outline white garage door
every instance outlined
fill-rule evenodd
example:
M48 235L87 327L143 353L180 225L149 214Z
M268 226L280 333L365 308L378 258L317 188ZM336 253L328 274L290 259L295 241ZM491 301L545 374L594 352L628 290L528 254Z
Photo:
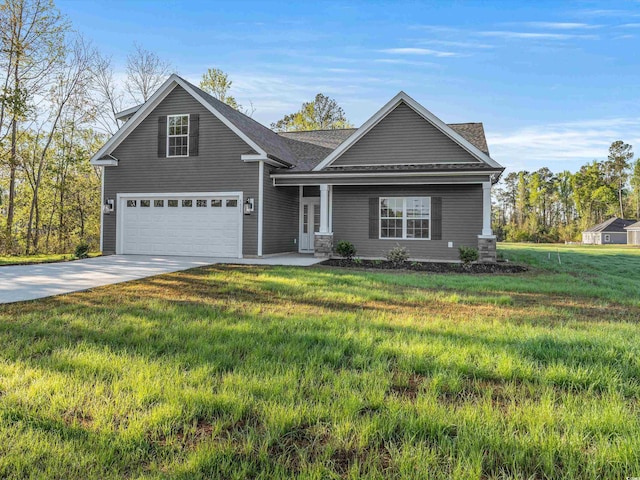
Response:
M119 253L130 254L149 254L195 256L241 257L241 229L242 207L239 195L190 194L174 194L161 196L129 195L121 197L119 210L120 244Z

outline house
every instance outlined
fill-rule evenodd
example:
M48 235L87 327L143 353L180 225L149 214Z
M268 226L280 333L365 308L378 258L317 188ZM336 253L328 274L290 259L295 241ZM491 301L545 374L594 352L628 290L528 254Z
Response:
M150 254L231 257L259 257L288 251L330 256L336 241L352 241L361 257L382 257L397 244L406 247L412 259L458 260L458 246L478 246L483 261L496 261L495 240L491 228L491 188L504 169L489 156L482 123L448 125L401 91L358 129L277 133L218 100L174 74L144 104L118 114L125 123L92 158L91 164L103 167L101 249L104 254Z
M582 244L595 244L599 245L604 244L627 244L627 231L624 229L635 222L635 220L627 220L616 217L612 217L606 221L592 227L582 233Z
M625 227L627 234L627 244L632 245L640 245L640 222L637 222Z

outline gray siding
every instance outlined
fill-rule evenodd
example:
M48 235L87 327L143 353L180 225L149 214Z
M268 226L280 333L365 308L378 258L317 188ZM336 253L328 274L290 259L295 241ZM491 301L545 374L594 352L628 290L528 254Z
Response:
M462 245L476 247L482 230L482 185L442 185L408 186L401 187L387 186L333 186L333 220L334 244L342 240L350 241L356 246L359 256L368 257L384 257L388 251L398 243L407 248L411 258L422 259L459 260L458 247ZM432 196L442 197L442 240L391 240L369 239L369 198L384 196L407 196L409 195ZM454 241L454 248L448 248L448 241Z
M274 187L270 174L274 169L265 164L264 181L263 240L263 255L287 252L294 252L298 251L299 195L299 187Z
M602 240L602 244L627 244L627 232L601 232ZM605 235L609 235L610 237L609 241L606 242Z
M473 156L406 105L401 103L365 135L331 164L337 166L351 165L388 164L444 163L467 162L479 162Z
M113 154L119 161L118 167L105 167L105 198L116 198L116 193L139 193L216 192L243 191L245 199L249 197L258 198L258 163L244 163L239 157L250 150L248 145L178 85L166 98L116 149ZM199 156L183 158L157 158L158 116L163 115L200 113ZM243 255L257 255L257 213L243 216ZM116 212L104 216L104 230L103 249L106 254L115 252L117 205Z
M304 187L303 188L303 197L319 197L320 195L320 190L319 186L306 186Z
M603 245L606 244L627 244L627 232L582 232L582 243L587 244ZM605 235L610 235L609 241L606 241Z

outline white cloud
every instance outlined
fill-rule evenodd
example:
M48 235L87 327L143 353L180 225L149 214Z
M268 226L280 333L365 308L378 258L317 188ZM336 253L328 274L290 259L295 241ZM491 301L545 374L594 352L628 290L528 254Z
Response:
M379 59L374 59L374 62L379 63L393 64L400 65L426 66L433 67L440 67L440 65L436 63L430 62L425 62L403 59L393 59L381 58Z
M601 25L584 23L570 22L525 22L521 25L526 25L531 27L540 28L554 29L559 30L567 30L590 29L599 28L603 26Z
M635 118L615 118L569 122L545 125L535 125L496 134L487 133L489 146L493 157L509 169L521 169L534 170L546 166L555 171L567 169L575 171L582 165L594 159L605 159L610 145L614 140L621 140L636 146L636 151L640 150L640 117Z
M640 15L637 11L618 9L586 9L577 13L585 16L608 17L636 17L640 16Z
M510 39L525 39L540 40L559 40L582 39L594 39L598 37L593 35L573 34L556 33L534 32L504 31L483 31L481 32L477 32L478 35L486 37L490 37Z
M416 43L425 44L440 45L448 47L472 48L479 49L491 49L496 47L489 44L470 41L466 42L462 41L455 41L441 40L429 39L427 40L420 40Z
M617 26L617 28L640 28L640 23L625 23L627 24L622 24Z
M453 27L438 25L414 25L409 27L410 29L417 30L423 30L438 33L452 34L459 33L460 29Z
M336 73L356 73L359 71L355 69L343 68L326 68L325 70L329 72Z
M409 55L433 56L438 57L453 57L461 55L455 52L434 50L432 49L409 47L405 48L391 48L379 50L379 52L388 54Z

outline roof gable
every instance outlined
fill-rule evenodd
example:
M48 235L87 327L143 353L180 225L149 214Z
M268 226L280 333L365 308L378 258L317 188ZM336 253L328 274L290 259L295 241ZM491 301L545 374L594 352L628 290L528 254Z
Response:
M283 139L274 132L202 91L198 88L173 73L152 96L132 114L129 110L130 118L105 144L91 159L91 164L98 165L101 158L112 153L118 146L177 86L181 87L250 146L251 152L248 156L252 160L275 160L280 164L288 165L295 164L295 157Z
M625 230L634 230L632 231L640 230L640 221L638 222L632 223L632 224L625 227Z
M277 133L288 140L290 148L297 157L297 164L290 171L311 171L335 149L357 131L356 127L347 129L321 130L282 132ZM448 125L483 152L488 154L488 149L482 123L461 123ZM336 169L335 165L327 168ZM478 163L481 168L486 165Z
M376 156L371 163L380 164L423 164L446 163L471 163L480 164L499 169L504 169L486 153L465 138L453 128L447 125L405 93L401 91L325 159L315 167L314 171L322 170L332 165L345 166L357 159L357 164L362 164L362 160L357 158L356 154L351 155L347 153L362 141L365 146L360 153L370 157ZM432 139L438 138L441 145L448 149L450 161L438 162L439 152L431 152L421 135L425 133ZM395 143L400 149L384 151L379 149L388 144L387 138L393 138ZM401 151L403 142L409 146L403 156ZM370 132L372 138L379 136L377 140L365 140ZM344 160L336 161L344 156ZM415 147L422 147L419 151Z
M340 155L331 163L331 167L397 165L472 163L476 164L481 163L478 159L465 150L458 144L431 124L403 102L401 102L349 148Z
M616 232L621 233L625 233L625 228L635 223L635 220L629 220L616 217L613 217L605 221L586 230L586 232L607 232L614 233Z

